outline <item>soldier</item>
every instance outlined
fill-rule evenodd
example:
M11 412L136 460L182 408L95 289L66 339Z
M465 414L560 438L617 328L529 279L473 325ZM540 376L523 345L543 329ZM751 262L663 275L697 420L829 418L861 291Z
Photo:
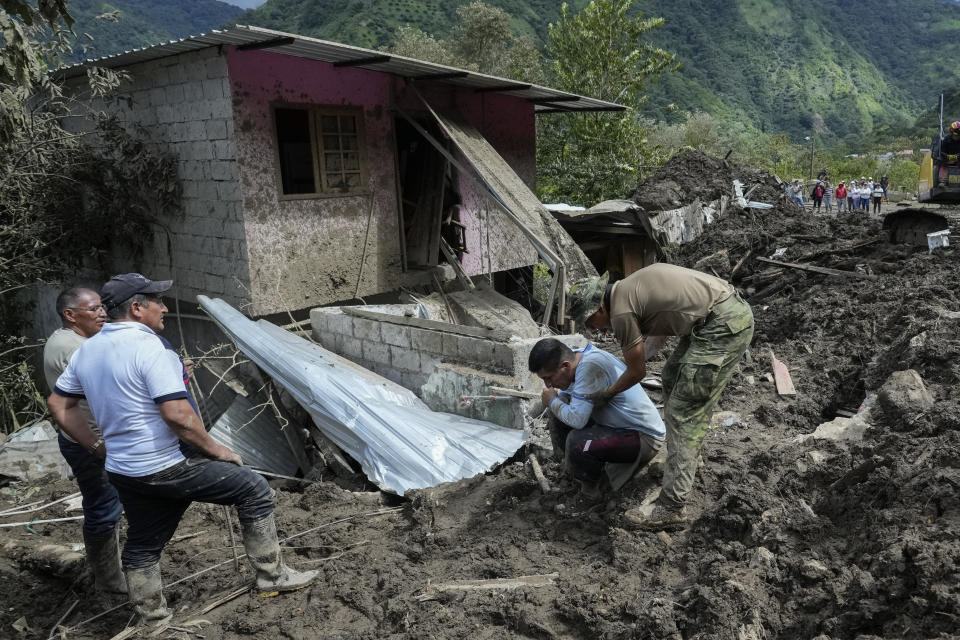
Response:
M752 339L754 326L752 310L728 282L701 272L667 264L655 264L639 270L618 283L607 285L608 275L579 280L570 289L571 317L594 330L612 328L622 348L626 369L613 384L587 397L596 404L602 404L638 383L645 376L647 359L656 355L668 336L680 336L680 342L664 367L663 386L665 397L664 415L666 426L667 459L661 495L652 506L629 510L625 515L628 521L641 528L658 529L686 523L685 501L692 488L700 449L719 397Z

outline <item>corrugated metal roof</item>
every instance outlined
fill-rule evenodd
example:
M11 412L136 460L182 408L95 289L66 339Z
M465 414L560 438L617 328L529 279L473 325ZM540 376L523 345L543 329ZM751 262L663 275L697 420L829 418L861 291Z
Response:
M239 25L233 28L202 34L87 61L58 69L67 78L83 74L88 67L124 68L136 64L214 46L236 46L242 49L268 49L272 52L331 63L337 66L353 66L426 82L439 82L469 89L507 94L534 102L536 113L548 113L578 111L620 111L626 109L622 105L561 91L540 85L530 84L373 50L257 27Z

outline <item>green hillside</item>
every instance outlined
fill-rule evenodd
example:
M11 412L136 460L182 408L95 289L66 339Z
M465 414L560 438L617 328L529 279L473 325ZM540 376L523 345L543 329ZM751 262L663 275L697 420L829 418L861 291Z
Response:
M664 17L667 23L653 36L657 44L676 54L684 66L651 88L647 114L662 119L678 118L682 111L705 110L723 119L768 132L786 131L798 139L813 132L833 140L879 128L905 125L934 102L941 88L960 85L960 18L960 6L931 0L734 0L707 2L700 0L637 0L637 7L647 15ZM271 0L239 17L236 21L370 47L388 45L397 26L409 24L438 35L446 35L461 1L419 0ZM542 45L548 24L558 18L560 2L541 0L487 0L513 15L517 32L532 34ZM576 0L568 4L580 9L587 1Z
M96 58L135 48L146 46L208 31L221 26L242 13L242 9L216 0L131 0L69 0L67 8L76 21L73 28L79 37L72 59ZM105 14L115 14L116 21L96 17ZM83 36L84 32L93 37L92 42Z

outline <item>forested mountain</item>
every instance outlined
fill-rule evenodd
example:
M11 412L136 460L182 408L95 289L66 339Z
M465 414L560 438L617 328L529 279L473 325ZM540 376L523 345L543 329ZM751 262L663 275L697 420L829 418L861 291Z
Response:
M72 58L76 60L100 57L127 50L200 33L219 27L239 15L243 11L238 7L215 0L83 0L68 0L68 11L76 21L73 28L79 37ZM82 34L89 34L94 40L87 39Z
M940 89L960 85L960 6L935 0L637 0L636 5L645 15L665 17L666 24L652 35L656 43L677 55L682 69L666 75L650 92L648 115L671 120L683 111L705 110L728 122L769 132L785 131L798 138L812 132L834 139L884 126L890 130L906 124L936 101ZM389 45L397 26L410 24L437 35L447 35L460 1L430 0L269 0L264 5L239 17L236 21L370 47ZM553 0L486 0L512 14L517 32L532 34L539 45L546 41L547 25L558 18L560 3ZM586 0L573 0L567 3L576 10L586 5Z

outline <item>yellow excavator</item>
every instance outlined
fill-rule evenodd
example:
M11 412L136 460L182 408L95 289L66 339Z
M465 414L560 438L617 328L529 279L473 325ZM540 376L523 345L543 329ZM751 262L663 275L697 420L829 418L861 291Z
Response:
M940 108L940 135L933 139L930 150L924 152L921 163L918 188L918 200L923 203L960 204L960 163L954 161L947 165L947 153L956 154L955 150L941 149L942 145L950 143L949 139L945 141L943 119L944 97L941 93Z

